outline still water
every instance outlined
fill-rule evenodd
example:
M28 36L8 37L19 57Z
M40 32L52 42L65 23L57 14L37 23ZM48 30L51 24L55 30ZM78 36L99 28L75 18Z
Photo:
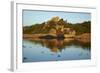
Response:
M54 39L47 39L49 40L45 39L36 39L32 40L28 39L23 39L23 43L22 48L23 46L22 50L23 62L25 63L29 62L33 62L48 61L60 61L67 60L65 61L70 60L82 60L91 59L91 51L90 42L83 42L71 39L60 39L62 40Z

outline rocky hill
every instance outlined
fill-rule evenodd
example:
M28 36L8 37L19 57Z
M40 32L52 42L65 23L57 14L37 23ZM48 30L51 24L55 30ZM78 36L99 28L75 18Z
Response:
M91 21L85 21L81 23L79 23L73 24L68 22L57 16L55 17L53 17L49 20L45 22L38 24L34 24L30 26L23 26L23 34L42 34L55 33L63 33L61 32L65 33L66 31L65 32L66 27L68 30L70 27L70 30L75 30L76 31L76 35L82 34L85 33L90 33L91 31Z

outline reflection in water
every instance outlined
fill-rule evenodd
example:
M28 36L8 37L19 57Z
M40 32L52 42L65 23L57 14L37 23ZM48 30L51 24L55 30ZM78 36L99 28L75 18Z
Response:
M90 59L91 55L90 50L91 47L90 42L84 42L77 40L76 40L72 38L68 39L70 38L66 39L24 39L23 42L23 47L22 45L23 49L23 62L30 62L45 61L50 61L65 60L77 60L86 59Z
M79 40L75 40L72 38L70 39L62 39L64 40L60 39L62 40L58 39L51 39L53 40L49 39L37 39L31 40L29 41L36 44L40 44L40 45L49 49L53 52L58 52L62 50L63 49L67 49L65 48L73 45L76 47L81 47L83 49L90 49L90 42L86 42L86 43L78 41Z

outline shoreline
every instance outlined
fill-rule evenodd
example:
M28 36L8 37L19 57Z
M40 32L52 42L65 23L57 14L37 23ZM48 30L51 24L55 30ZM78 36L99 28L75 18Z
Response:
M86 42L91 42L91 37L90 33L83 33L85 34L77 35L70 35L64 34L65 37L66 35L65 39L72 39L80 41L85 43ZM55 34L23 34L23 39L40 39L41 35L42 36L50 35L55 37L56 39L57 35Z

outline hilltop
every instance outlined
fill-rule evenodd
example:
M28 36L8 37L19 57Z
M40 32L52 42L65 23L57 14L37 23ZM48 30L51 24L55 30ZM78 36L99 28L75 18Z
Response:
M38 24L34 24L30 26L23 26L23 34L49 34L47 33L60 34L61 33L66 34L70 33L70 32L75 34L78 35L85 33L90 33L91 31L91 21L85 21L81 23L75 23L77 24L70 23L57 16L55 17L53 17L49 20L45 22Z

